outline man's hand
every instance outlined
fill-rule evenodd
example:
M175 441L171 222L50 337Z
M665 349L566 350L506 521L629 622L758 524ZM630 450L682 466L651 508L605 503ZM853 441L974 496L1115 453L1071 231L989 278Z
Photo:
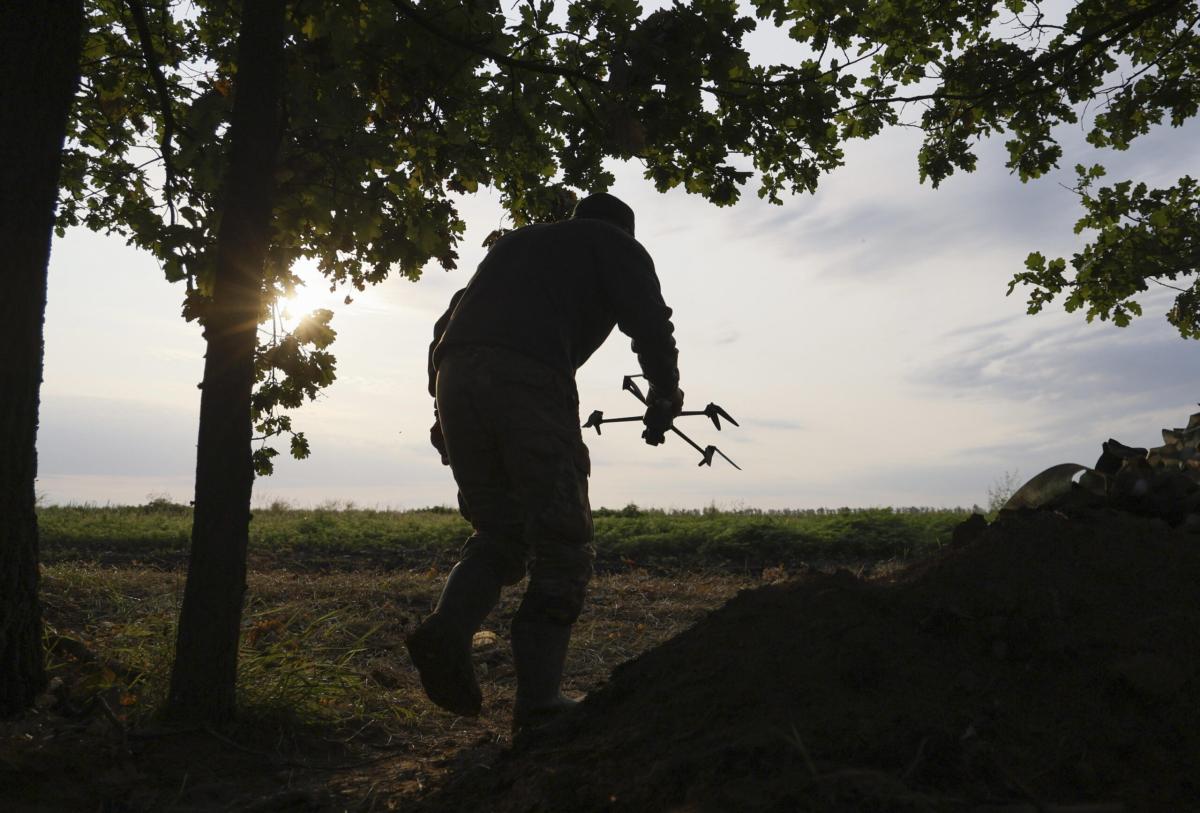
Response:
M674 417L678 416L682 411L684 399L684 393L678 387L673 392L666 393L651 387L647 397L647 408L643 420L646 427L642 435L647 444L654 446L662 444L665 440L665 434L672 426Z
M448 465L450 463L444 436L439 421L435 416L435 420L430 430L430 439L431 443L440 454L442 465Z

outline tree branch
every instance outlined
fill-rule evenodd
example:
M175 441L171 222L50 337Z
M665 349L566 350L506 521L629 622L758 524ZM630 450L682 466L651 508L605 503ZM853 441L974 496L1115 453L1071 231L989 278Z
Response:
M873 57L883 50L884 46L880 44L854 58L849 58L847 54L843 54L848 61L833 68L804 77L795 77L774 80L770 79L757 80L753 79L731 79L729 83L747 85L763 88L774 88L804 85L817 82L824 78L837 74ZM817 62L822 61L825 53L824 49Z
M1148 277L1151 281L1163 287L1180 292L1186 292L1187 289L1180 288L1176 286L1165 283L1160 280L1156 277Z
M1175 39L1152 59L1128 77L1123 78L1120 84L1101 89L1098 94L1108 96L1113 95L1125 90L1136 80L1153 68L1161 68L1162 61L1174 52L1192 32L1192 28L1200 21L1200 14L1189 19Z
M170 216L170 224L175 226L176 212L174 203L175 175L172 157L172 143L175 127L170 90L157 54L153 46L152 36L144 8L139 0L125 0L134 20L137 36L147 68L151 75L158 99L163 120L163 127L161 141L161 154L164 166L165 177L163 189Z
M1136 27L1173 7L1182 5L1186 0L1164 0L1150 5L1088 33L1061 50L1046 52L1016 74L1009 82L985 88L974 94L951 94L938 91L922 95L902 97L898 96L872 97L839 110L839 112L850 112L879 103L890 104L937 100L976 102L993 95L1001 90L1014 87L1054 64L1074 56L1089 45L1101 43L1105 48ZM1107 37L1115 32L1115 36Z
M578 70L559 65L518 59L494 50L484 45L465 38L444 29L432 22L405 0L390 0L398 13L440 39L459 48L475 53L503 67L565 78L569 78L597 85L604 85L603 80Z
M574 79L570 77L566 77L566 81L573 93L583 106L592 122L603 130L604 126L593 109L591 104L583 94Z

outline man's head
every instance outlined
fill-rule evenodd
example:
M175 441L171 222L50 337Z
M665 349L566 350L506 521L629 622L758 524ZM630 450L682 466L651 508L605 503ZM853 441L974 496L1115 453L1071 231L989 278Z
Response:
M621 228L633 236L635 231L635 220L633 210L626 204L618 198L607 193L596 193L584 198L576 204L573 214L573 218L586 218L603 220Z

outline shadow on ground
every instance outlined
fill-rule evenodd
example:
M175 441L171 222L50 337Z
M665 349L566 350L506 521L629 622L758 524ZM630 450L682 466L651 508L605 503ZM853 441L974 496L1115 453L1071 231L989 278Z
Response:
M946 810L1063 811L1190 810L1200 796L1200 706L1195 700L1200 672L1200 547L1196 536L1171 529L1164 522L1100 509L1070 519L1052 512L1009 515L944 554L893 577L867 581L847 573L815 574L743 593L690 629L622 666L569 720L508 752L477 752L419 805L421 811L717 811L822 810L925 811Z

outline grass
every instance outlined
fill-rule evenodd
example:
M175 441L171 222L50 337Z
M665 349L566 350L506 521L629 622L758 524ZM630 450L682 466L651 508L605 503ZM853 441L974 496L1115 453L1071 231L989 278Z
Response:
M256 511L251 526L251 571L239 663L242 706L287 726L299 720L340 725L367 718L401 724L415 716L412 684L394 694L403 681L390 666L402 657L402 634L432 608L443 575L470 529L456 511L445 508L403 512L328 507L308 510L277 506ZM190 507L157 499L144 506L40 508L50 666L89 692L104 692L124 717L139 721L165 697L191 521ZM823 567L921 557L943 544L964 512L875 509L790 512L658 511L629 507L595 512L600 573L656 573L674 580L668 593L690 592L689 603L661 610L673 625L704 601L705 579L727 574L754 580L813 565ZM620 606L648 607L660 597L643 595L605 608L616 619L611 627L580 626L596 663L611 665L645 646L641 616L623 625ZM82 664L70 653L81 648L101 654L97 663ZM597 581L599 596L613 596L615 582Z
M925 556L948 541L952 528L966 516L966 510L839 509L796 512L646 510L631 506L618 510L600 509L595 512L596 545L600 570L626 569L632 566L662 568L697 567L749 572L771 566L795 567L803 563L915 558ZM260 566L322 568L378 567L416 569L452 564L470 528L454 509L440 508L406 511L274 507L255 511L250 527L250 556ZM174 566L186 559L191 519L190 507L159 500L136 507L54 506L39 509L43 562L90 561Z
M889 559L908 559L927 555L949 541L952 528L966 517L965 511L899 511L891 509L846 509L802 512L681 512L641 511L599 512L596 521L596 545L601 554L639 565L759 570L768 565L793 567L809 562L842 562Z
M251 561L239 656L239 722L233 728L188 736L155 734L155 715L166 695L191 522L191 508L156 499L143 507L41 507L42 583L52 695L0 752L0 782L7 768L28 773L65 760L82 779L73 786L51 772L30 794L64 794L61 809L77 809L105 798L128 809L234 809L257 794L339 793L334 809L388 809L407 806L442 775L506 743L515 681L507 638L521 590L509 590L484 627L495 635L479 642L474 654L485 696L485 714L476 720L453 719L428 704L403 649L403 636L433 607L445 575L469 529L455 510L379 511L330 506L304 510L280 505L255 511L251 527ZM595 511L598 574L573 637L564 682L567 691L587 692L604 682L614 667L680 632L737 592L809 567L891 568L889 562L920 557L943 545L965 512L873 509L790 512L656 511L632 507Z
M349 724L353 719L405 719L415 714L406 702L396 702L380 684L390 682L380 660L398 657L404 631L429 609L437 590L435 574L340 572L319 575L271 571L250 574L239 657L239 707L252 710L254 720L284 726ZM72 693L110 692L105 698L125 721L144 724L165 699L177 617L183 591L183 573L170 570L64 562L44 567L41 593L46 615L49 674L71 683Z
M403 637L434 607L445 573L361 571L314 573L272 571L250 573L239 655L239 707L253 710L254 719L283 725L348 725L370 719L376 728L403 729L429 712L403 650ZM125 721L146 723L165 698L177 616L183 590L182 572L68 562L44 567L41 591L46 623L49 676L69 682L73 694L107 693L106 699ZM577 626L573 647L574 673L585 681L602 679L607 669L684 628L700 614L755 580L713 573L683 579L640 572L598 577L591 586L587 610ZM510 590L486 625L503 645L521 591ZM511 667L492 671L502 690L511 688ZM494 667L509 656L484 659Z
M256 511L251 524L251 571L240 658L242 703L264 715L335 723L365 718L405 721L418 712L379 688L401 683L388 665L401 655L402 635L432 607L443 574L470 529L454 509L439 508L403 512L330 507L303 510L279 505ZM39 511L51 671L78 671L71 641L102 654L85 681L90 691L122 690L114 699L132 719L161 704L165 691L191 522L190 507L156 499L146 505L42 507ZM870 509L779 512L663 511L629 507L595 512L599 572L666 574L678 584L702 585L706 574L736 574L749 579L770 578L791 569L913 559L944 545L965 511ZM642 638L609 630L592 637L596 662L608 663L635 650ZM632 603L645 606L657 599L643 596ZM704 591L700 586L691 592L696 602Z

